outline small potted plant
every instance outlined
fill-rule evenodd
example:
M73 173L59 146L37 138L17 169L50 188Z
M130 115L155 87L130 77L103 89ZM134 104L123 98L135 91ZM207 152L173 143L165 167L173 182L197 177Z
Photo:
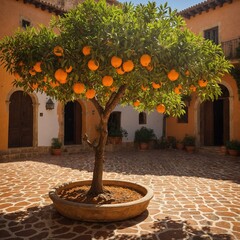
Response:
M231 141L227 141L226 145L228 152L231 156L236 156L240 155L240 141L236 140L229 140Z
M194 152L196 147L195 148L196 143L196 139L195 136L187 135L186 134L183 140L183 142L185 149L188 151L186 152L192 153Z
M61 141L57 138L52 138L51 147L51 151L52 155L61 155L61 149L62 145Z
M108 143L113 144L118 144L122 143L122 137L126 137L128 136L128 132L124 129L122 128L118 129L114 128L110 128L108 132Z
M177 140L176 143L176 148L179 150L183 150L184 149L184 145L182 140Z
M138 143L139 147L141 150L145 150L149 148L149 142L153 140L156 140L156 136L153 129L144 127L143 127L140 129L136 130L134 140L135 143Z

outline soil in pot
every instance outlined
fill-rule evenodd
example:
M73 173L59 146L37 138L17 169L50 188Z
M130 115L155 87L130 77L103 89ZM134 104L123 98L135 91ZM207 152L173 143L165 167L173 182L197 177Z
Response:
M139 193L135 190L118 186L112 186L108 185L104 186L104 188L105 192L97 197L94 197L87 195L87 193L90 187L89 185L85 185L83 186L76 186L68 189L64 189L59 193L59 197L66 200L74 202L82 203L95 204L115 204L124 203L137 200L143 197L143 195Z

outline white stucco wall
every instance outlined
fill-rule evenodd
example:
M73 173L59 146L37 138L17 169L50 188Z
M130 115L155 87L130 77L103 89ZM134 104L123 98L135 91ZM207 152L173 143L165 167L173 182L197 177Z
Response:
M143 126L148 128L152 128L158 139L162 136L163 126L163 115L155 111L153 112L147 113L147 123L145 124L139 124L139 112L136 111L133 107L129 106L127 106L123 107L119 105L113 110L116 111L120 111L121 113L121 127L126 130L127 130L128 134L128 136L123 138L123 142L133 142L134 140L135 131Z
M50 146L51 144L51 139L54 137L58 137L59 127L57 115L57 105L56 101L52 99L55 104L55 106L53 110L46 110L46 106L45 108L46 103L49 98L45 95L47 94L42 94L38 93L37 95L39 103L38 114L38 146Z

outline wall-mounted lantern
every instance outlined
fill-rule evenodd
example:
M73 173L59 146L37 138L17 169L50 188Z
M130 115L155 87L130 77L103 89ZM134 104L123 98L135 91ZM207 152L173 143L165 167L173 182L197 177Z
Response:
M53 110L54 108L54 103L50 97L46 103L46 110Z

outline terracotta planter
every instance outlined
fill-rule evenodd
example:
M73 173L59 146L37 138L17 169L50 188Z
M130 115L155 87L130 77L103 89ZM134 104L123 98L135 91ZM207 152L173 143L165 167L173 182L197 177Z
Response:
M177 143L176 146L177 149L182 150L183 150L184 146L184 144L182 143Z
M191 153L195 152L195 146L185 146L185 147L187 151L187 152Z
M228 149L228 151L229 155L234 156L239 156L239 151L234 149Z
M51 151L52 155L56 155L57 156L61 155L61 149L51 149Z
M73 202L69 201L59 198L58 194L61 190L78 186L84 185L88 185L92 182L91 181L83 181L75 182L63 185L49 192L49 196L58 212L64 216L72 219L91 222L106 222L119 221L129 219L135 217L139 215L145 211L150 201L153 196L153 191L147 187L137 184L131 182L111 180L103 180L104 184L119 186L128 187L137 191L145 196L138 200L126 203L116 204L105 204L99 205Z
M139 143L139 149L142 150L148 150L149 148L149 143L147 143L141 142L143 143Z

